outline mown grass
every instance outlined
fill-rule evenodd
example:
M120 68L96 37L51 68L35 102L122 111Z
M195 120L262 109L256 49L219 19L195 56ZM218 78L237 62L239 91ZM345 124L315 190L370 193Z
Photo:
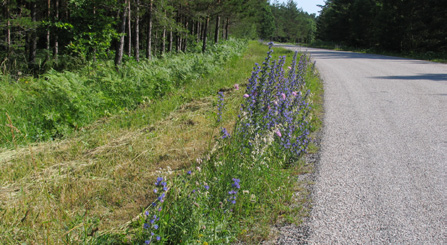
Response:
M301 45L315 48L319 48L335 50L342 51L350 51L360 53L374 54L390 56L400 57L413 59L424 60L441 63L447 63L447 53L438 53L430 51L426 52L393 52L379 49L375 48L359 48L342 45L332 42L316 41L310 44L299 44Z
M157 176L163 176L171 186L175 185L171 182L191 179L192 183L204 181L197 170L191 175L186 175L185 170L197 165L196 158L203 158L213 152L219 133L218 126L229 129L230 134L238 114L244 89L234 90L233 86L236 82L242 87L246 84L254 63L263 61L267 47L251 41L243 58L229 60L221 71L196 80L170 92L165 98L147 101L133 110L121 110L118 114L103 118L77 131L66 139L30 145L12 150L3 149L0 153L0 244L14 244L19 242L56 244L65 243L125 243L144 241L146 235L141 225L141 213L158 197L152 190ZM270 181L275 181L285 192L272 190L275 198L252 210L251 215L227 225L227 231L220 235L221 242L242 240L250 243L268 239L270 225L278 221L293 221L298 223L301 215L305 214L301 205L290 205L295 191L300 189L294 176L303 172L311 171L310 167L302 164L297 164L290 168L280 168L270 173L278 178L268 179L252 189L251 194L264 191ZM216 93L220 90L225 93L225 113L220 124L216 126ZM322 88L316 75L308 75L308 85L314 91L310 98L315 101L320 101ZM202 233L202 226L210 226L213 222L206 216L206 222L188 236L189 241L205 236L209 238L214 235ZM313 130L318 129L320 122L317 116L311 118ZM290 51L275 49L275 55L292 55ZM165 241L187 242L173 237L164 237ZM249 187L246 182L240 184L245 188ZM245 195L249 203L252 195ZM241 208L238 218L245 213ZM188 184L185 188L198 188ZM222 191L229 186L222 186ZM180 174L181 178L173 178Z
M19 241L61 243L65 241L77 241L88 234L88 230L98 229L102 231L118 229L141 211L153 197L146 189L152 184L157 171L175 171L190 165L192 160L204 153L209 147L214 131L209 125L214 119L213 96L220 88L231 87L234 82L242 82L248 77L251 66L260 55L256 44L251 44L250 49L242 59L232 59L224 66L223 70L205 78L197 78L194 82L172 92L163 99L147 101L133 111L123 110L117 115L102 118L89 126L83 128L67 139L21 147L15 150L3 149L0 153L0 187L1 243L15 243Z

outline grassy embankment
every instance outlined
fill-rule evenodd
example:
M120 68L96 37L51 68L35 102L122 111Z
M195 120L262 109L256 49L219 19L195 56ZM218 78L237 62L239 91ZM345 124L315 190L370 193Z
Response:
M238 113L244 89L233 90L234 83L246 84L251 68L255 62L262 62L266 47L251 42L243 59L232 59L222 70L168 92L168 96L143 103L134 110L122 110L116 115L103 118L61 140L22 147L12 150L3 150L0 154L1 194L0 213L2 219L0 226L2 243L31 242L63 243L68 242L142 241L147 239L148 234L141 226L144 219L139 216L158 195L151 191L157 176L163 176L170 188L166 203L171 203L175 185L169 183L177 181L173 177L196 164L196 159L205 157L214 146L219 134L219 127L226 127L230 133ZM237 224L226 224L224 229L210 229L216 234L203 234L206 229L200 230L210 219L199 214L193 222L183 224L188 234L185 238L179 237L172 225L160 224L161 240L190 242L197 238L203 237L215 242L239 239L251 241L258 241L266 238L268 226L282 217L288 217L289 222L297 219L302 208L299 204L291 208L290 203L293 192L297 188L294 176L303 171L310 171L300 163L286 168L281 167L274 171L281 177L273 179L281 190L265 205L247 200L254 207L244 216L239 211L226 220L237 221ZM315 75L306 75L307 83L314 93L310 98L320 104L321 85ZM221 89L225 94L225 111L220 122L216 124L216 92ZM182 177L187 178L198 178L197 183L203 179L202 173L209 173L204 163L202 172ZM313 131L319 127L319 120L315 118L311 121ZM249 193L263 199L259 187ZM277 50L277 54L292 54L286 51ZM243 189L247 180L240 176ZM272 179L265 179L262 183L269 185ZM169 216L160 216L168 220ZM321 106L316 109L321 112Z
M340 51L350 51L360 53L374 54L390 56L400 57L413 59L424 60L441 63L447 63L447 53L424 52L393 52L381 50L374 48L359 48L351 47L344 45L337 44L332 42L327 42L317 41L310 44L300 44L300 45L309 47L318 48L328 49Z
M137 63L133 60L129 60L126 65L120 68L120 72L115 72L113 62L109 60L93 63L75 71L59 72L52 70L38 77L21 77L16 80L8 75L0 75L0 121L4 126L0 127L0 146L12 147L32 142L49 140L64 137L102 117L135 109L139 105L158 99L178 88L219 70L222 65L236 58L243 49L244 42L234 40L215 45L211 45L205 54L200 51L177 55L168 55L160 59L147 60Z

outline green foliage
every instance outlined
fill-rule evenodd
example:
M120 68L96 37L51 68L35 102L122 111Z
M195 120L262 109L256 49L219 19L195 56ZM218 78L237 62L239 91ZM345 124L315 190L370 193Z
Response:
M445 35L447 28L444 23L447 21L446 12L447 6L446 2L441 0L419 1L414 0L406 1L362 0L349 1L343 0L329 0L322 8L322 12L318 19L318 25L317 32L318 38L324 41L332 41L341 44L361 48L375 48L388 51L407 52L446 52L447 48L447 43L445 39Z
M273 36L272 40L276 41L285 42L300 42L307 43L311 42L314 38L315 26L315 15L304 12L300 9L297 8L297 4L294 1L290 0L285 4L275 4L271 6L273 15L274 15L276 27Z
M24 77L14 81L8 76L2 76L0 84L0 121L3 125L12 124L13 128L4 126L0 127L0 138L3 146L11 146L17 143L24 143L58 138L66 135L74 130L78 129L99 118L117 112L132 109L139 104L164 96L180 86L189 83L202 76L219 70L221 65L234 57L239 56L244 48L244 41L231 40L212 47L205 53L191 53L175 55L168 55L163 58L143 61L139 63L131 60L117 73L112 62L100 62L87 66L76 72L68 71L62 72L51 70L39 78ZM10 123L7 114L11 119Z
M261 30L260 37L266 39L272 39L274 33L275 27L275 21L270 6L266 5L265 4L262 8L261 13L262 11L261 18L261 24L260 22Z
M267 1L261 0L252 0L248 1L240 1L236 24L233 24L231 32L234 36L243 38L254 39L259 38L276 41L285 42L309 42L313 39L315 28L315 15L310 15L297 8L297 5L292 1L290 1L286 4L280 4L278 3L272 4Z
M71 22L69 30L69 34L71 35L70 42L67 46L68 50L77 55L83 59L88 59L87 55L95 56L92 58L107 58L107 52L111 45L112 40L118 38L118 34L114 25L116 21L114 17L111 16L107 13L117 7L117 1L113 0L102 1L97 0L93 1L74 1L70 4L74 5L71 14Z

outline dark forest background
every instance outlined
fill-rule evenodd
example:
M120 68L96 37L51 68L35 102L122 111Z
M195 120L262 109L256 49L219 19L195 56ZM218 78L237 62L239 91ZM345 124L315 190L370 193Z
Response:
M271 3L266 0L196 0L192 1L180 0L2 0L0 20L0 68L3 74L38 74L50 69L64 70L76 64L81 64L99 59L114 59L116 66L120 65L123 59L131 58L138 61L142 58L149 59L154 56L161 56L167 52L205 51L208 45L230 37L253 39L259 38L287 42L309 42L313 40L316 27L315 22L315 15L310 15L297 8L297 4L290 0L287 4Z
M359 48L370 48L387 51L447 53L447 0L327 0L321 8L320 15L308 14L296 6L299 1L290 0L286 3L264 0L90 0L3 0L1 5L0 20L0 74L17 76L31 74L36 75L41 74L50 69L63 70L73 68L98 59L113 59L117 67L121 65L122 61L130 58L138 61L143 58L159 57L168 52L203 52L210 45L232 36L236 38L257 39L296 43L311 43L317 40Z
M316 38L325 41L330 41L354 47L365 48L375 48L381 50L403 52L447 52L447 1L443 0L331 0L327 0L318 18Z

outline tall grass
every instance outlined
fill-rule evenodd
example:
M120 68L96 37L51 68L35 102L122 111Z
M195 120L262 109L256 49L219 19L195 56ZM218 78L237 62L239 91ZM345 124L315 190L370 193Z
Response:
M0 77L0 142L0 146L10 146L63 137L103 116L108 116L118 112L134 109L138 105L164 96L177 88L218 70L225 63L241 55L244 49L245 41L231 40L211 47L206 53L190 53L175 55L168 55L159 59L148 60L138 63L130 60L117 73L111 61L93 64L75 72L70 71L60 72L51 70L38 78L28 77L13 81L7 76Z

